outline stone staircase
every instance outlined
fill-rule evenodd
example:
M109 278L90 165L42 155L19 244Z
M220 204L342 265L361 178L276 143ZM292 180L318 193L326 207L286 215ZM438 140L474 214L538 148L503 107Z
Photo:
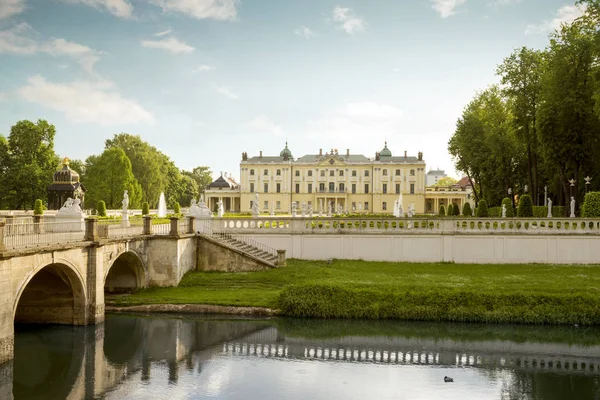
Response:
M252 258L261 262L264 264L274 268L278 266L278 258L276 250L254 240L244 236L227 233L204 232L202 236L207 239L217 243L220 245L241 253L248 257Z

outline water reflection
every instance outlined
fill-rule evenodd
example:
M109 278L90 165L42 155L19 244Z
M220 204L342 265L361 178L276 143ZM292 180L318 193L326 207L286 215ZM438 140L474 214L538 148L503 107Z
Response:
M93 327L33 326L18 327L15 339L15 359L13 363L0 366L0 398L29 399L144 399L205 398L226 399L257 398L266 399L397 398L416 399L420 398L585 399L600 398L600 328L508 326L463 324L272 319L230 319L196 316L138 316L110 315L104 325ZM442 382L445 374L454 377L453 385Z

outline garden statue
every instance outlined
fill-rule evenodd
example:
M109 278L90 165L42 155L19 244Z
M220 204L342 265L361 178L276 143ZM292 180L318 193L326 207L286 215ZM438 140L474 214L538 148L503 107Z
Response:
M252 203L252 216L254 217L258 217L260 211L259 210L259 197L258 193L255 193L255 195L254 199Z
M398 217L400 218L404 218L404 213L403 208L401 203L399 201L398 206Z
M552 218L552 200L549 198L547 198L547 207L548 211L547 214L547 218Z
M199 202L197 203L195 199L191 200L190 206L186 215L200 219L212 218L214 216L210 210L206 205L201 197Z
M128 190L125 190L122 202L122 214L121 227L129 227L128 212L129 198L128 194Z
M575 204L576 202L574 197L571 197L570 208L570 218L575 218Z
M407 217L411 218L416 214L414 206L414 203L410 203L407 214Z
M528 185L524 185L524 193L528 193Z
M218 209L218 217L221 218L224 216L224 209L223 202L221 198L220 197L218 203L217 201Z
M501 213L502 218L506 218L506 205L504 204L502 204L502 211L501 209L502 215Z
M123 212L126 213L128 208L129 203L128 190L125 190L124 192L124 196L122 202Z
M82 216L83 214L81 207L80 208L81 200L78 198L73 199L68 197L64 204L57 213L57 217L65 216L70 215Z

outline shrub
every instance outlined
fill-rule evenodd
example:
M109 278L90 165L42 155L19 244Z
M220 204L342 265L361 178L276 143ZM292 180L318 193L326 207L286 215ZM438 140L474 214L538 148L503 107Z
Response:
M176 214L180 214L180 204L177 202L175 202L174 205L173 210L174 208L174 213Z
M480 200L476 211L476 216L479 217L487 217L489 216L487 203L484 199Z
M149 206L148 202L144 202L142 206L142 215L149 215Z
M34 209L34 215L43 215L44 211L44 207L41 199L37 199L35 200Z
M97 205L97 211L99 216L102 217L106 217L106 205L104 201L102 200L100 200Z
M463 206L462 215L466 217L468 217L472 215L472 211L471 206L469 202L466 202Z
M488 207L488 217L497 218L501 217L501 207Z
M600 192L589 192L585 195L584 202L582 208L581 216L585 218L596 218L600 217Z
M439 215L442 217L446 215L445 205L441 205L439 211Z
M527 217L533 217L533 203L530 195L529 194L525 194L520 197L517 212L517 216L522 218Z
M460 216L460 209L458 205L458 204L454 203L456 204L453 204L453 215L456 216Z
M506 216L507 218L511 218L514 217L514 211L512 202L510 198L507 197L502 200L502 205L505 205L506 209Z

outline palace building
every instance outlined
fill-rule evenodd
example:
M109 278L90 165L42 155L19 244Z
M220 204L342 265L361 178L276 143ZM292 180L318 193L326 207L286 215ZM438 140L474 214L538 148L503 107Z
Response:
M240 165L240 180L239 184L225 174L208 186L205 195L210 209L215 211L218 200L222 199L226 212L250 213L256 192L259 194L259 210L263 213L290 214L294 202L298 208L303 204L317 212L326 213L331 205L333 212L376 213L393 213L395 201L402 195L402 206L405 212L412 203L417 214L436 213L440 206L455 203L461 206L468 198L466 190L432 191L426 189L426 164L420 151L416 157L406 154L394 155L385 142L382 150L376 153L373 159L361 154L352 154L348 148L344 154L335 149L324 152L321 148L317 154L309 154L295 159L287 144L278 156L263 155L261 150L258 156L250 157L244 151Z

